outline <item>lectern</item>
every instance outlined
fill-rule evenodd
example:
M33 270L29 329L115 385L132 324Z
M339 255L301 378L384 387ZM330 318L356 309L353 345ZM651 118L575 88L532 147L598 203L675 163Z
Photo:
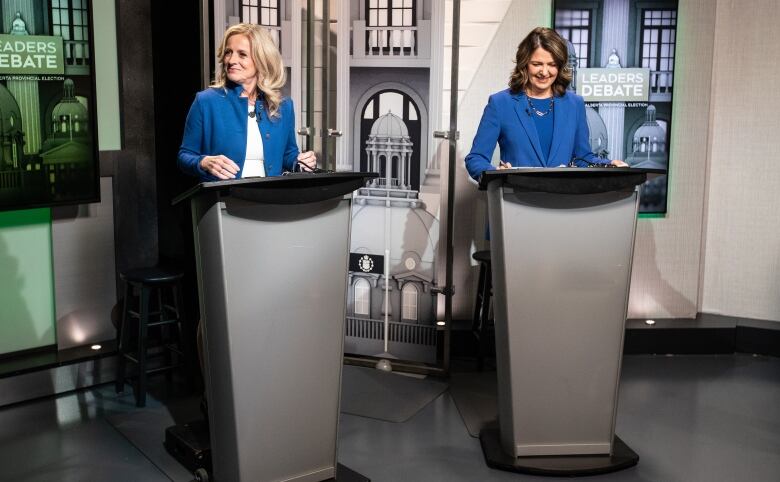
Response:
M191 201L196 250L200 307L205 343L205 375L213 473L215 481L319 481L342 477L337 472L336 440L339 408L352 193L375 173L300 174L276 177L202 183L176 199Z
M648 178L666 172L661 170L622 168L523 168L484 172L479 188L487 190L491 239L498 391L498 425L481 431L480 438L488 465L495 468L543 475L582 475L609 472L637 464L638 456L614 434L617 399L638 204L638 187Z

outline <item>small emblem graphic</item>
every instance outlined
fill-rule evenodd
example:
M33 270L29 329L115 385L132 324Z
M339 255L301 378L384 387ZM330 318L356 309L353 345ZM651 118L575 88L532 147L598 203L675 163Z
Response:
M359 260L358 264L361 271L368 273L373 270L374 262L372 258L367 255L363 255Z
M384 256L376 254L367 253L363 252L364 253L350 253L349 262L349 271L354 273L373 274L382 274L383 270Z

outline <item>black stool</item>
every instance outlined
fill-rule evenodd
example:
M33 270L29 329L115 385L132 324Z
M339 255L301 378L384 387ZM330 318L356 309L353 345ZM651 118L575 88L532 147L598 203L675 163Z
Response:
M488 346L489 338L492 334L491 330L489 329L492 325L491 308L492 286L491 254L490 250L475 251L472 256L474 260L479 262L480 268L478 278L478 282L472 326L472 331L478 342L477 355L477 367L479 371L483 371L485 354Z
M116 377L116 393L122 393L127 376L125 372L126 360L135 363L137 367L137 384L135 392L136 405L141 408L146 404L147 374L168 370L168 377L172 369L182 364L183 353L181 349L182 295L182 272L158 267L149 267L121 272L120 277L125 283L123 315L117 336L118 353ZM163 326L161 337L165 359L165 365L150 370L147 366L147 340L148 327ZM137 320L137 343L134 351L130 346L130 319ZM178 344L173 344L168 330L170 324L176 332L176 340ZM136 299L133 307L131 303L131 297ZM177 356L174 364L173 354Z

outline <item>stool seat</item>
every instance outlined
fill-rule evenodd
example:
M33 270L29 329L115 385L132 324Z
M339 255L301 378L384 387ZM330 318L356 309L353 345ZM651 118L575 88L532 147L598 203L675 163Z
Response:
M472 258L476 261L481 262L491 263L491 251L489 250L479 250L481 251L477 251L472 254Z
M148 285L157 284L166 284L175 282L181 280L185 274L182 271L174 270L155 266L153 267L147 267L128 270L120 273L120 279L126 282L148 284Z

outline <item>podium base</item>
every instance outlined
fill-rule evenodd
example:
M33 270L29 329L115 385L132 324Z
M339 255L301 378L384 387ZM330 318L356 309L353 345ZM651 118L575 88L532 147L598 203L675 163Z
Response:
M204 472L211 474L211 458L208 428L204 421L199 420L188 423L169 427L165 432L164 445L169 454L190 471L197 474L196 480L201 482ZM370 482L370 479L358 473L339 463L336 469L336 477L328 479L323 482Z
M499 432L497 428L486 428L481 431L479 437L484 456L488 466L495 469L528 474L548 476L581 476L601 474L617 471L631 467L638 463L639 456L618 437L614 435L612 455L587 455L512 457L504 452L500 443Z

